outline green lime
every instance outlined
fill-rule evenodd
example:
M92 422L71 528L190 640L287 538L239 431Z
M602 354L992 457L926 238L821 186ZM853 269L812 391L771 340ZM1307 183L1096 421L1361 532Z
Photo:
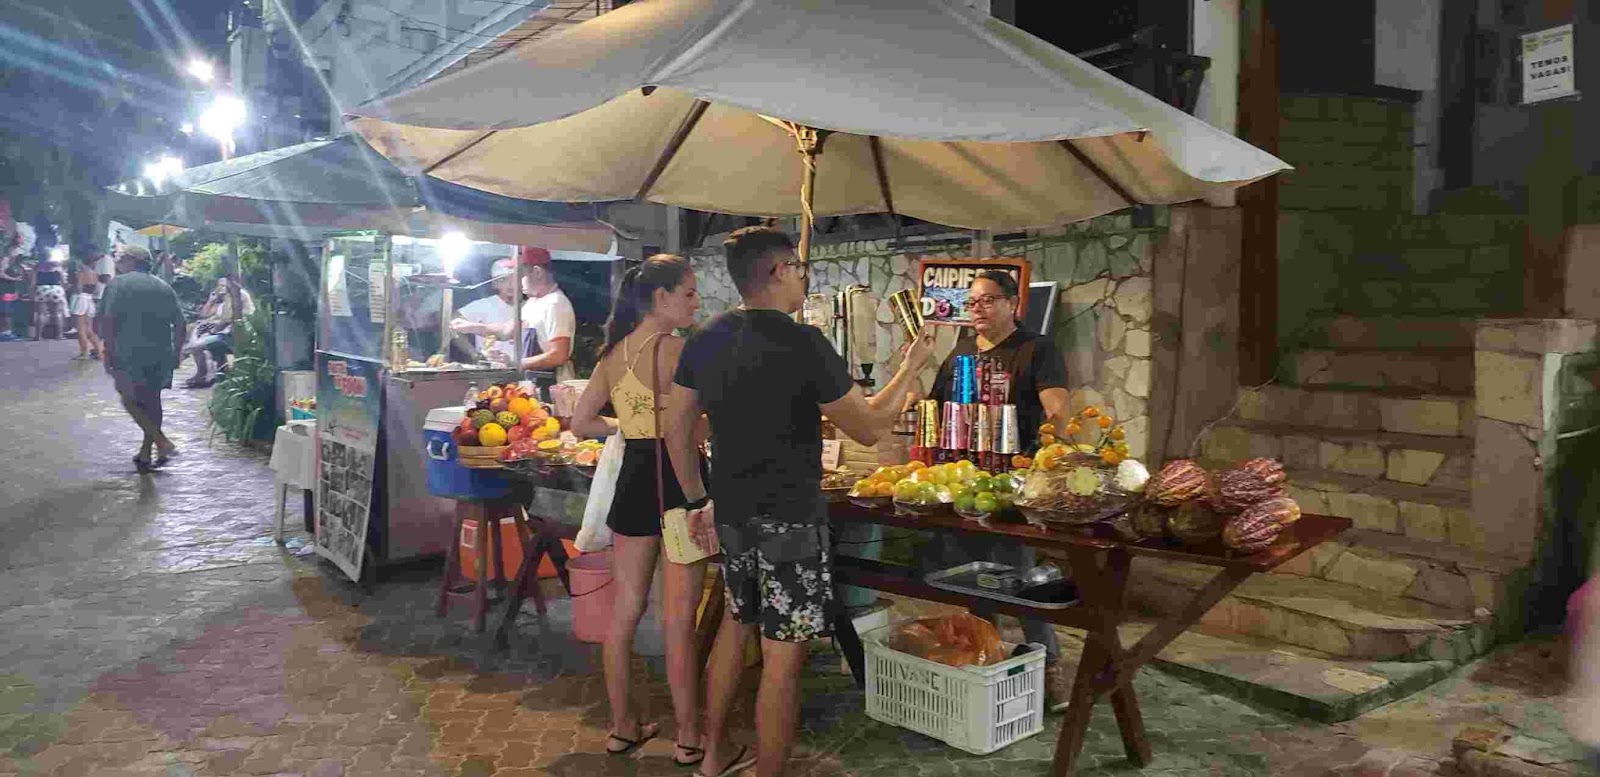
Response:
M971 489L976 492L993 491L992 477L981 473L971 482Z
M968 513L974 512L975 504L975 498L973 494L969 493L963 493L954 497L954 506L957 511Z
M980 492L975 496L973 506L977 512L986 513L994 513L998 508L998 502L994 493L986 492Z
M931 483L923 483L917 485L917 492L914 500L904 500L926 505L938 502L937 490L937 486Z
M894 486L894 499L904 502L910 502L915 500L919 492L920 485L913 480L908 479L901 481Z
M992 479L992 490L997 494L1010 494L1014 489L1013 481L1008 477L998 477Z
M959 484L948 487L953 500L962 496L973 494L976 490L966 484Z

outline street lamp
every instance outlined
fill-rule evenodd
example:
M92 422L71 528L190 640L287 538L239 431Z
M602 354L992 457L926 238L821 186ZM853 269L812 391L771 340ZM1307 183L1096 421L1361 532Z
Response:
M170 155L165 155L160 158L145 165L143 171L143 177L149 180L158 188L166 181L179 174L185 169L182 160Z
M224 159L231 158L234 148L233 132L244 123L247 114L246 103L235 95L223 94L217 96L212 103L198 119L197 126L200 131L218 141Z
M213 65L210 62L203 59L196 58L192 60L187 64L186 71L190 76L203 83L209 84L215 79L215 73Z

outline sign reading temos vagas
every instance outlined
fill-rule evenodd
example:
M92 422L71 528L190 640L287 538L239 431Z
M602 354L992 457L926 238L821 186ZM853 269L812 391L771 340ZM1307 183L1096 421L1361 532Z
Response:
M1029 279L1029 263L1020 259L975 258L971 259L924 259L920 261L918 281L923 319L928 323L969 325L971 320L966 305L968 290L974 279L984 271L997 270L1007 273L1016 281L1019 290L1017 315L1024 316Z
M1574 26L1569 24L1522 35L1523 91L1523 104L1529 104L1554 99L1576 96L1574 61Z

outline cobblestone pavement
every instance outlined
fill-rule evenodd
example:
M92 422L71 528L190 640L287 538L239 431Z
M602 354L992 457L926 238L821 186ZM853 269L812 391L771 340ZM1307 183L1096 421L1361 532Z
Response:
M509 651L497 651L471 631L463 609L439 620L432 613L438 566L397 570L368 595L310 556L302 533L282 549L271 540L272 484L264 451L210 439L203 415L204 392L168 392L169 426L184 455L157 475L139 477L130 461L137 438L98 363L69 362L71 343L0 344L0 473L0 775L464 775L685 775L670 763L670 730L631 759L602 755L606 711L596 648L570 639L568 603L556 599L546 620L525 616ZM1322 774L1381 746L1443 759L1457 727L1510 717L1553 738L1552 686L1512 654L1500 656L1428 693L1339 727L1317 726L1213 695L1157 672L1136 679L1157 759L1143 775ZM796 774L953 777L1047 774L1057 723L1050 719L1044 733L988 757L967 756L928 738L870 721L834 653L819 650L807 682ZM1097 709L1082 762L1084 774L1129 774L1110 710ZM646 633L638 668L652 717L670 721L657 638Z

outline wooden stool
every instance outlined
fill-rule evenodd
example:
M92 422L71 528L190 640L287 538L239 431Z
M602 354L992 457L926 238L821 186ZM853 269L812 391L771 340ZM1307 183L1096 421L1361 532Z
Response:
M485 631L488 606L488 585L490 581L503 592L508 579L505 573L499 534L500 520L505 517L514 518L526 544L531 541L520 507L515 502L503 500L482 501L472 500L457 500L455 530L448 547L446 566L441 583L437 606L437 616L442 617L447 614L452 597L473 596L473 621L475 632ZM467 520L474 521L483 540L479 545L476 563L477 580L470 591L454 591L459 578L460 552L460 537ZM488 576L491 557L493 565L493 577Z

